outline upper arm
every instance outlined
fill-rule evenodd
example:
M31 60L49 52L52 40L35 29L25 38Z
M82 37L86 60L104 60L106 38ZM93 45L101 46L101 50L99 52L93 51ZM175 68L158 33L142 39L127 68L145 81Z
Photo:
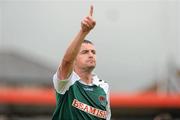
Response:
M69 77L71 74L73 70L73 62L69 62L65 60L63 60L57 71L57 75L60 80L64 80L68 78L69 78Z

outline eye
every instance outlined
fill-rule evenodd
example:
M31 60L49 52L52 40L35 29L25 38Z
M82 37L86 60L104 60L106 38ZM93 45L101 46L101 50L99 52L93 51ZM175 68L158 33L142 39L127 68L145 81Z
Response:
M82 54L84 54L88 53L88 50L85 50L81 51Z
M94 54L96 54L96 51L94 50L90 51Z

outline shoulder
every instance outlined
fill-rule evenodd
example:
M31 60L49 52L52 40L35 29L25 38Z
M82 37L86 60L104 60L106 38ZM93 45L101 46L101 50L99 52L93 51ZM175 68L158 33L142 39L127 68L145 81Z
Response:
M99 79L95 82L98 82L96 84L104 90L106 94L109 92L109 84L105 81L101 79Z
M105 80L99 79L98 82L100 85L105 85L109 86L109 85Z

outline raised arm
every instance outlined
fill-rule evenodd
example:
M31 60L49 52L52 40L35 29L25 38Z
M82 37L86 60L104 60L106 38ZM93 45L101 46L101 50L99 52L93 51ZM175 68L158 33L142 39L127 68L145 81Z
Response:
M57 71L57 75L60 80L63 80L68 78L71 73L73 69L73 63L80 49L82 43L87 35L94 27L96 23L92 16L93 14L93 6L90 7L89 15L84 18L81 22L81 27L79 31L75 37L70 44L65 53L61 63L60 64Z

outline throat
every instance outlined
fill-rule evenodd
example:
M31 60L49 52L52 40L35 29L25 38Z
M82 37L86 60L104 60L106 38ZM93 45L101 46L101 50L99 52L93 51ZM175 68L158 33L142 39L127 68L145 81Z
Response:
M91 85L93 80L91 79L93 78L84 78L80 76L82 82L88 85Z
M82 81L86 84L92 84L93 80L93 74L92 76L91 72L87 72L79 70L77 70L75 69L76 74L77 73L81 80Z
M85 84L89 85L87 84L92 84L93 80L93 78L91 74L79 74L80 79L81 77L81 82L82 80Z

